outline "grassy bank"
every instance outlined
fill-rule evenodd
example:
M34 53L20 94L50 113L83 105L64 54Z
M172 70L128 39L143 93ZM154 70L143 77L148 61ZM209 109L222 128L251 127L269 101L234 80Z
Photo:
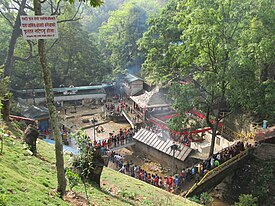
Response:
M6 137L4 141L4 153L0 155L0 205L22 206L59 205L88 205L83 194L84 190L81 185L74 188L74 193L70 192L65 198L67 201L60 199L55 192L56 184L55 160L54 153L54 147L40 140L38 142L38 157L31 156L24 147L21 139L19 137L23 135L17 129L17 133L11 133L10 137ZM171 194L143 182L117 172L105 167L102 176L102 184L100 188L88 186L88 190L90 201L95 205L110 205L114 206L131 205L182 205L191 206L197 204ZM67 154L64 158L68 158Z

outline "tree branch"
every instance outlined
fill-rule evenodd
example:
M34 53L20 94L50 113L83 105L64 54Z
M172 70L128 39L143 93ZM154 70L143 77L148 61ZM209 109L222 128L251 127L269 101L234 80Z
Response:
M20 8L21 2L19 0L11 0L18 5Z
M6 15L1 11L3 10L0 10L0 14L6 19L11 27L13 27L13 24L7 16L6 18Z
M210 121L210 110L208 106L206 114L206 118L205 118L208 126L212 129L213 129L213 125Z
M52 15L60 15L60 6L61 0L59 0L57 3L55 10L54 12L53 9L53 4L51 0L51 9Z
M30 60L30 59L34 57L32 53L33 46L32 48L33 44L32 46L33 43L29 40L27 40L27 42L29 46L29 56L28 56L25 58L20 57L16 56L14 56L14 60L16 60L26 62Z
M27 4L26 4L25 8L30 10L33 11L34 11L34 8Z
M214 73L217 73L215 66L215 62L214 58L211 54L211 49L209 41L207 41L208 52L207 53L209 57L211 64L212 70L213 68Z
M234 112L232 111L229 112L218 119L218 121L220 121L226 117L232 114Z
M80 9L82 3L81 1L74 15L71 19L61 20L57 22L60 23L71 21L76 21L81 19L84 17L79 17L77 19L76 16L78 13ZM80 16L81 16L82 12L83 14L83 8L80 14Z
M59 40L60 39L56 39L48 49L47 47L46 53L48 53Z
M18 11L18 8L14 7L8 7L4 5L7 10L14 10Z

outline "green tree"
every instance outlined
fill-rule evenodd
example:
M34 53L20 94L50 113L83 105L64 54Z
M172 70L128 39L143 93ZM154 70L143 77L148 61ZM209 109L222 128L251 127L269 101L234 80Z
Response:
M237 87L237 93L244 93L250 96L250 101L245 101L245 104L249 110L251 110L257 114L259 119L268 118L274 122L275 118L275 111L273 106L275 102L274 90L275 82L275 60L274 56L275 48L274 50L275 38L275 17L274 12L275 2L268 0L258 0L253 11L253 16L250 20L248 28L243 30L240 38L238 42L239 43L238 58L236 61L240 62L242 66L248 68L241 75L248 75L254 72L256 80L253 85L249 84L254 91L243 90L243 87ZM255 71L250 71L252 67ZM234 75L232 78L236 78Z
M141 53L137 51L137 45L136 43L146 29L146 14L145 10L141 7L137 5L133 4L125 4L120 8L122 9L112 12L110 17L107 23L100 28L100 37L101 47L103 51L104 56L108 59L115 71L119 71L127 69L131 66L138 65L142 57Z
M2 118L7 121L8 121L9 117L9 101L11 94L9 90L10 77L4 76L4 72L2 68L0 68L0 118Z
M50 121L54 132L56 161L57 175L58 186L57 189L58 192L62 197L65 193L66 187L66 183L64 167L64 162L63 151L62 138L59 131L59 127L57 117L56 109L54 103L54 98L52 86L52 82L51 71L49 68L46 55L45 44L45 40L43 39L39 39L38 42L38 46L39 58L41 65L45 88L45 94L46 98L47 106L49 110L50 117ZM38 0L33 0L33 3L35 15L42 15L42 9L41 2ZM98 0L91 0L89 1L91 6L98 6L102 4L102 1ZM70 4L71 3L75 2L72 0L70 0Z
M147 51L146 56L146 60L143 65L144 73L150 75L158 82L173 83L171 93L172 97L175 101L174 107L181 115L172 120L172 125L180 130L182 127L187 126L189 117L185 112L195 108L206 113L206 124L212 129L212 141L209 155L213 155L215 139L219 124L222 119L221 112L229 109L232 113L236 108L247 109L252 109L254 105L250 101L257 96L255 91L253 85L258 85L257 78L257 70L253 63L260 60L255 54L253 57L247 55L244 51L247 46L254 43L245 33L250 32L254 18L263 21L260 16L254 16L255 13L260 14L260 9L258 2L248 0L239 2L235 0L218 1L220 0L198 1L193 0L189 1L179 1L171 2L161 14L160 16L152 20L150 27L141 40L140 46ZM162 21L166 16L169 11L176 14L166 20L172 23L169 24ZM269 45L265 45L264 48L269 49L268 54L273 52ZM262 32L258 32L259 37L263 38ZM164 32L171 29L171 35ZM183 79L187 84L179 84ZM269 9L268 14L272 14L271 9ZM178 32L181 32L179 40L178 36ZM154 28L162 28L159 30Z
M4 73L3 69L0 68L0 100L4 99L5 98L9 95L9 87L8 89L9 83L9 77L4 77Z
M105 4L98 8L86 8L84 11L84 15L82 20L81 21L82 25L83 24L84 29L90 33L98 33L99 31L99 27L101 27L104 22L107 22L110 16L110 13L113 11L118 10L121 5L127 1L125 0L107 0L103 3Z
M175 49L182 43L180 39L181 31L178 27L179 22L175 18L178 0L172 0L165 6L157 17L151 17L148 22L149 26L148 30L144 33L142 38L138 41L139 48L146 56L145 62L142 65L142 75L148 80L154 83L166 83L170 80L177 76L178 70L180 66L176 58L175 53Z
M11 2L9 1L3 1L2 7L0 9L1 13L0 11L2 17L8 21L9 26L12 26L12 33L10 39L7 53L5 61L3 65L4 71L4 75L6 76L10 76L12 67L13 67L15 60L16 59L26 61L31 57L31 52L28 57L24 58L19 57L15 58L14 51L16 46L17 40L21 35L22 33L20 27L20 15L26 15L25 9L26 11L27 7L27 0L23 0L19 3L18 1L17 8L15 5L14 9L18 12L15 14L11 11L10 6ZM30 48L30 52L33 44L29 43ZM15 3L17 2L12 2Z
M238 206L257 206L257 198L252 196L251 194L241 194L239 198L239 202L237 202L233 205Z
M57 87L62 84L67 86L72 85L89 85L89 83L101 83L103 79L103 76L110 72L108 65L104 64L103 58L93 37L89 35L86 31L83 31L82 26L79 22L67 22L69 23L59 25L59 37L58 44L55 44L53 48L48 52L49 61L49 65L51 66L53 74L53 83L55 87Z

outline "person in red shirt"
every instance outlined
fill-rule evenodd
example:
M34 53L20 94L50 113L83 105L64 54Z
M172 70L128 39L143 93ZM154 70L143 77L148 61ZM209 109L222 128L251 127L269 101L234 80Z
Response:
M169 192L172 188L173 180L173 178L171 174L168 178Z
M166 191L170 191L169 180L169 178L167 177L165 177L166 179L165 183L166 181Z
M147 177L147 181L150 185L151 183L151 177L152 179L150 172Z

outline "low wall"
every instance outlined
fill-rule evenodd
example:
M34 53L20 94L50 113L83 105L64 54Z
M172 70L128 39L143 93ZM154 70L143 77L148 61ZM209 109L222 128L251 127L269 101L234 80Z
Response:
M262 143L254 150L253 155L260 159L264 160L268 160L275 159L275 144L263 143Z

